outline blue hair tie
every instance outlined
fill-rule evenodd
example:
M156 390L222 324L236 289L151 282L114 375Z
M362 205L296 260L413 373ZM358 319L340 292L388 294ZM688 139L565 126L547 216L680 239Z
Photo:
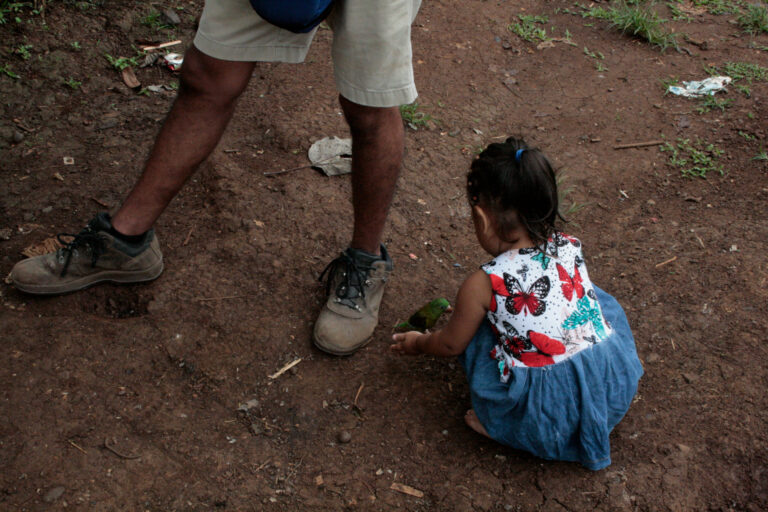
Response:
M525 150L526 149L518 149L516 152L515 156L516 162L520 162L522 154Z

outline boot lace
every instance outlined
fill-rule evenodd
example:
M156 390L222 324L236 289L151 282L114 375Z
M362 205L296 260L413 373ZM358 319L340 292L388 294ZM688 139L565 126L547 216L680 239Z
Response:
M360 298L365 298L365 286L370 285L368 278L368 274L372 267L359 264L346 253L343 253L327 265L319 277L319 282L326 278L326 296L330 295L334 280L334 276L340 271L341 277L335 291L336 296L335 301L353 309L360 310L360 306L354 300Z
M60 276L65 277L73 255L79 247L83 247L87 248L91 255L91 265L95 266L100 256L105 252L106 248L104 239L95 231L88 226L78 234L62 233L56 235L58 241L63 246L59 251L59 258L64 257L64 262ZM71 238L71 241L66 241L67 238Z

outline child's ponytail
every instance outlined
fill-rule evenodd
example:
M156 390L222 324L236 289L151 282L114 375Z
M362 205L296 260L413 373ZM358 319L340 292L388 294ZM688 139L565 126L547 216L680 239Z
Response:
M525 227L534 243L538 246L544 243L555 232L555 223L560 216L556 177L551 164L541 151L535 148L530 148L523 140L509 137L504 143L490 144L471 165L467 183L468 197L472 205L478 204L490 209L498 224L497 233L502 239L520 223Z

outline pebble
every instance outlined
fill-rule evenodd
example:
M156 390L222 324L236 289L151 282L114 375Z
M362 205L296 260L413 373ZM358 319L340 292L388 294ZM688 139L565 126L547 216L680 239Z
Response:
M13 144L17 144L23 141L25 137L23 133L19 131L14 131L12 138Z
M47 492L43 498L43 501L47 503L51 503L55 501L61 497L65 491L65 488L62 486L58 486L51 489Z
M12 234L12 229L10 228L0 228L0 240L6 241L11 239Z
M181 20L178 14L172 9L167 9L163 11L163 18L166 23L175 26L180 24Z
M346 431L347 430L343 430L338 433L337 439L338 438L339 443L345 444L350 442L352 437L350 432Z

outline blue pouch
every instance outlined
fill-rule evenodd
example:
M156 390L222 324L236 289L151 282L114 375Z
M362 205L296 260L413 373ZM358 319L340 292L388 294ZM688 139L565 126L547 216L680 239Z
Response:
M249 0L252 6L260 17L272 24L295 33L305 33L309 32L322 22L331 12L334 0Z

